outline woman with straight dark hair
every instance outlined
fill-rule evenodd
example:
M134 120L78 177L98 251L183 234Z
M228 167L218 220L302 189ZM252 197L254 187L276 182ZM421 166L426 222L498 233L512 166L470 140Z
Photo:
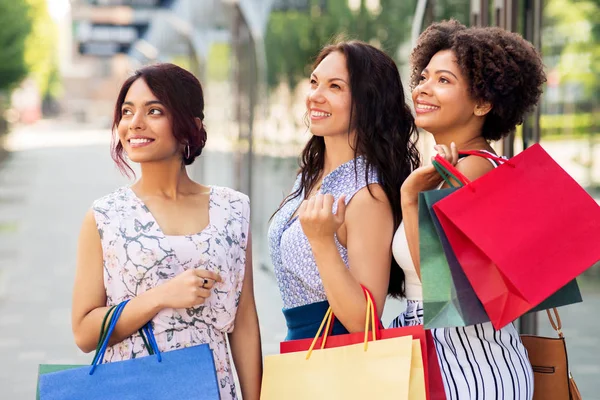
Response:
M124 157L141 165L141 177L131 186L123 187L95 201L85 217L80 236L72 311L72 323L76 344L85 352L94 351L99 339L100 327L109 307L130 299L119 319L103 362L111 362L149 355L143 338L136 332L151 320L159 350L164 352L190 346L208 343L213 352L221 399L237 399L234 377L228 350L229 341L244 399L259 399L262 370L260 336L253 291L251 242L249 224L250 211L248 196L228 188L198 184L191 179L184 168L200 156L207 139L204 121L204 99L201 84L190 72L171 64L158 64L141 68L123 84L117 99L114 116L112 155L118 167L128 176L134 173Z
M413 117L406 103L399 73L394 61L382 51L361 41L346 41L325 47L317 57L310 79L310 90L306 99L306 107L312 135L301 155L300 170L291 193L273 216L269 231L270 251L283 302L288 331L287 340L314 337L329 305L337 318L333 333L364 331L366 300L361 285L370 290L379 307L380 317L387 294L401 296L403 289L403 273L391 256L392 235L401 222L400 188L404 180L419 165L419 156L415 146L416 132Z

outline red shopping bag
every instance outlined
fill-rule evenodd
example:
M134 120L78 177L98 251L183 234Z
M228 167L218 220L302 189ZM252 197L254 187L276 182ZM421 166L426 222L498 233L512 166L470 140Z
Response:
M425 374L425 386L427 389L427 400L446 400L446 398L433 338L429 332L424 330L422 326L415 326L396 328L384 329L380 321L377 321L377 327L376 336L377 340L395 338L405 336L411 336L415 339L419 339L423 358L423 367ZM345 346L354 344L363 343L365 337L363 332L353 333L340 335L328 336L326 338L325 348L332 348ZM280 354L309 350L314 338L280 342ZM323 335L315 343L314 348L322 348ZM368 289L362 288L368 293ZM333 327L333 321L330 326Z
M436 203L433 208L466 275L496 329L501 328L541 303L600 259L600 207L575 180L570 177L544 150L540 145L536 144L449 196ZM455 173L462 174L450 165Z

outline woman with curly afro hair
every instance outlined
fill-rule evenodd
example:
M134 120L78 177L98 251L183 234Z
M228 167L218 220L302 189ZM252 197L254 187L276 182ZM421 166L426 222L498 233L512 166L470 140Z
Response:
M416 125L432 134L436 142L435 150L472 181L493 169L497 165L488 159L476 156L459 157L458 150L472 150L494 153L490 143L509 134L538 103L545 77L541 58L535 47L518 35L498 28L467 28L455 20L432 24L421 35L411 56L412 71L411 84L416 116ZM482 324L464 327L432 330L446 393L448 399L531 399L533 395L533 374L527 353L513 324L496 331L488 321ZM418 219L418 193L441 187L441 178L432 165L427 165L415 170L404 182L401 189L401 203L403 222L395 234L392 246L394 257L405 273L407 308L391 325L398 326L422 324L423 310L420 270Z

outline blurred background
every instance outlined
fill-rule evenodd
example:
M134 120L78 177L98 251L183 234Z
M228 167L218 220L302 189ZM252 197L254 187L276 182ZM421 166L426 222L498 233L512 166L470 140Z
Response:
M202 183L230 186L249 194L252 200L256 295L265 355L275 353L285 334L282 306L267 250L266 235L269 218L291 187L298 167L297 157L309 135L303 119L310 64L322 46L339 34L367 41L387 51L396 60L406 86L408 79L408 56L417 36L433 21L454 18L468 25L494 25L518 32L541 49L549 77L541 105L511 137L496 145L498 151L510 156L538 141L595 198L600 200L600 147L597 143L600 120L600 0L62 0L0 0L0 399L34 399L38 363L90 363L91 355L81 353L74 344L70 324L71 293L78 233L82 219L93 200L131 182L119 174L110 159L109 150L114 103L121 83L138 67L153 62L173 62L197 74L205 89L208 142L205 152L188 171ZM600 306L600 266L592 267L579 280L585 303L561 309L571 368L585 400L600 399L600 321L596 314ZM554 336L544 313L518 322L522 331ZM384 325L402 310L402 301L390 300L385 307ZM419 144L426 160L434 143L424 131Z

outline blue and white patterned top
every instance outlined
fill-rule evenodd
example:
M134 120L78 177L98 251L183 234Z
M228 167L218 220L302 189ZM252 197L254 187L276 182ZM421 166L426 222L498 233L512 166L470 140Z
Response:
M268 232L270 253L283 302L284 310L327 300L319 272L308 241L297 217L291 218L305 197L303 192L299 196L285 204L274 216ZM379 183L376 170L372 167L369 173L368 182L365 180L366 162L361 155L355 159L341 165L324 178L319 192L323 194L332 194L335 199L333 209L335 213L337 206L337 200L341 195L346 194L346 205L359 190L372 183ZM336 236L335 241L344 263L348 266L348 256L347 249L340 244ZM292 192L300 186L301 176L297 176Z

